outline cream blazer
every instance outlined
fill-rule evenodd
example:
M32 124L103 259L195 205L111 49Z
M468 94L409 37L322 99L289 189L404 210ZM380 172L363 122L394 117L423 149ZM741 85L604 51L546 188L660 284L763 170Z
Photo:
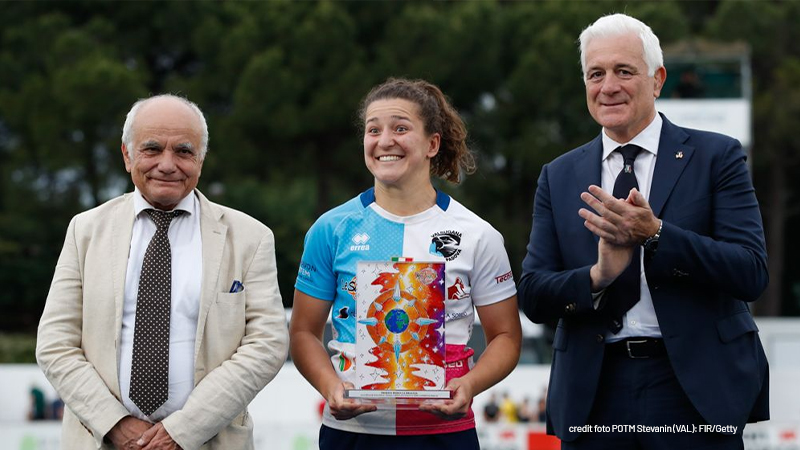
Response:
M195 346L195 386L184 407L163 420L164 428L184 450L203 449L253 449L253 423L247 412L247 405L264 386L274 378L287 357L288 335L285 316L278 287L273 234L265 225L240 212L208 201L199 191L194 190L199 199L203 262L202 287ZM133 195L126 194L76 216L70 223L39 326L36 354L38 363L65 403L61 447L67 449L113 448L102 439L128 411L122 404L118 379L119 345L125 280L134 216ZM234 279L244 283L244 291L228 293Z

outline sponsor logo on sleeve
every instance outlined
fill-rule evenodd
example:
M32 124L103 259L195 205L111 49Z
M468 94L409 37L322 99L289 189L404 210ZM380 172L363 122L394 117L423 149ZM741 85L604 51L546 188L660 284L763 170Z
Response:
M499 284L513 279L513 275L512 271L510 271L502 275L495 277L496 284Z
M298 276L302 278L310 280L312 277L313 273L317 271L316 267L312 264L301 261L300 266L298 272Z

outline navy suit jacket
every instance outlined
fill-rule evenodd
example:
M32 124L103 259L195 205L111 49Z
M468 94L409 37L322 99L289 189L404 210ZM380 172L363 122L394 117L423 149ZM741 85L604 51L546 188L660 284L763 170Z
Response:
M720 134L677 127L662 116L663 124L649 201L655 215L664 221L658 249L654 256L645 258L645 273L668 354L678 380L693 405L709 424L736 425L740 433L745 423L768 419L768 367L757 329L746 302L755 301L767 286L768 276L764 236L759 208L739 141ZM602 138L598 138L561 156L542 168L535 197L532 229L519 288L520 305L534 323L558 322L553 344L554 351L547 403L547 431L569 442L579 435L568 428L586 424L598 388L607 326L605 315L593 307L590 285L590 268L597 260L597 237L587 229L577 210L586 206L579 196L592 184L601 185Z

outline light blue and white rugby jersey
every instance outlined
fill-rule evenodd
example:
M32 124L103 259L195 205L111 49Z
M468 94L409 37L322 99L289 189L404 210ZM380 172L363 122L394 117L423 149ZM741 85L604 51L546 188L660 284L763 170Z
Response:
M328 344L336 371L343 380L353 382L355 375L355 340L356 318L355 304L356 286L356 266L358 261L387 261L394 257L412 258L416 261L445 261L446 295L445 337L448 364L465 353L464 349L470 337L474 320L474 306L483 306L507 299L516 294L515 284L501 235L492 226L446 194L438 191L436 205L416 215L402 217L391 214L376 204L374 190L370 189L357 197L323 214L308 230L295 288L315 298L332 301L333 338ZM452 421L435 425L418 423L418 420L404 421L400 416L406 412L382 411L362 415L347 421L337 421L330 416L326 408L322 423L334 428L377 434L409 434L451 432L470 427ZM425 412L424 417L435 417Z

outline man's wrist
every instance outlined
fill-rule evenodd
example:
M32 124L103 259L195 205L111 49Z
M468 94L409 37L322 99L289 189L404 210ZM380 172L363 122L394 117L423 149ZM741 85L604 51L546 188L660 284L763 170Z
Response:
M611 284L611 281L603 280L600 274L600 270L596 264L590 268L590 287L592 294L601 292Z
M644 240L642 244L645 251L651 253L651 254L655 253L658 247L660 237L662 232L663 226L663 220L659 219L659 223L657 231L652 235Z

